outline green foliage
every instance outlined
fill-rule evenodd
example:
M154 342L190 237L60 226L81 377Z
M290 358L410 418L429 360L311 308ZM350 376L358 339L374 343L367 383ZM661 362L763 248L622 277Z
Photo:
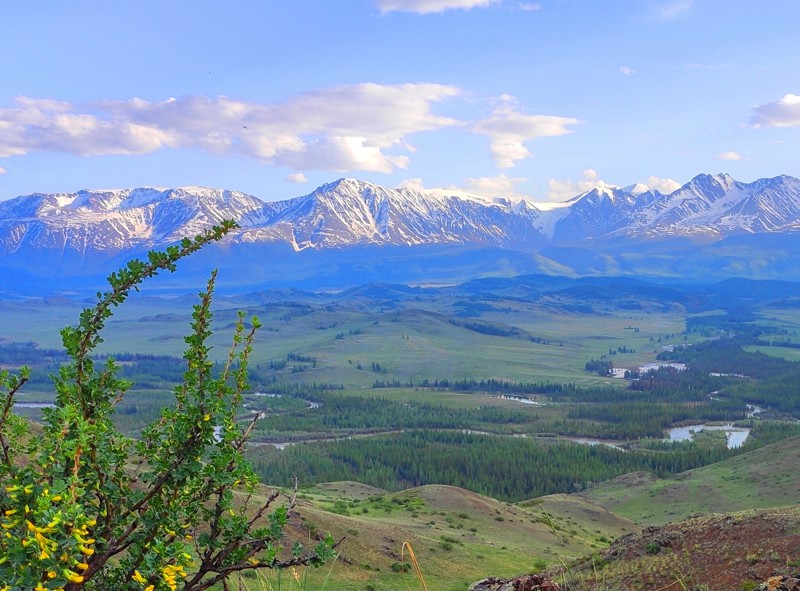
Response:
M579 491L592 484L634 471L645 470L664 476L718 461L741 452L723 447L708 449L692 444L676 445L667 452L637 451L624 452L607 446L586 446L570 442L480 435L457 431L411 430L390 435L340 441L289 446L282 450L263 445L248 451L248 457L264 478L288 478L296 474L306 483L352 480L393 491L429 484L445 484L461 487L502 500L517 501L554 493Z
M403 403L380 397L361 398L324 390L300 389L287 396L296 396L319 403L316 408L309 409L307 403L286 412L273 412L258 422L254 437L262 441L278 438L301 438L303 434L317 434L404 429L483 428L520 423L531 419L512 410L488 406L475 409L456 409L437 404L418 402ZM269 390L278 391L274 384ZM270 401L271 411L276 406ZM255 409L260 408L256 405L250 406Z
M162 252L150 252L147 261L135 260L109 277L110 291L98 294L98 304L82 312L78 324L60 331L68 360L54 377L57 405L45 412L42 433L31 433L30 424L11 413L15 396L30 374L25 367L16 375L0 372L0 442L2 446L0 504L0 580L3 590L125 590L166 591L207 589L233 574L262 567L277 568L305 564L320 564L332 554L332 539L325 538L309 553L296 543L289 553L282 552L281 539L294 500L276 507L278 494L258 495L258 478L241 455L252 426L241 426L235 419L247 382L247 367L258 320L253 318L248 329L243 313L238 316L226 364L215 374L208 356L214 272L192 313L192 334L186 337L185 368L181 384L174 389L175 404L144 430L138 443L121 435L111 421L112 412L133 383L120 377L113 358L102 363L92 354L103 339L100 334L111 314L141 282L163 270L174 271L176 262L236 227L231 221L223 225Z
M651 542L645 545L645 553L653 555L660 553L662 548L657 542Z

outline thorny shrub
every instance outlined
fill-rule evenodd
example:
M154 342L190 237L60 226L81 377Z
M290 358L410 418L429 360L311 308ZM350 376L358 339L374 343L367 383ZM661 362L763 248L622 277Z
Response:
M226 581L230 575L251 569L319 565L333 555L334 542L328 535L309 551L296 542L285 552L280 543L294 502L277 503L278 493L259 494L257 476L241 455L253 424L243 425L235 420L247 382L247 366L258 321L239 315L227 360L216 373L209 357L210 307L216 275L214 271L193 312L192 333L186 339L184 381L174 389L175 403L135 441L121 435L111 421L112 410L132 384L117 377L117 366L112 359L96 365L92 353L102 341L100 333L115 308L142 282L162 271L175 271L176 262L237 227L230 221L161 252L150 252L146 261L135 260L109 277L110 290L99 294L97 305L82 312L77 326L65 328L60 332L69 360L55 377L56 405L45 412L43 430L32 434L30 423L12 413L15 396L28 378L30 370L23 368L16 374L0 371L0 591L60 590L199 591Z

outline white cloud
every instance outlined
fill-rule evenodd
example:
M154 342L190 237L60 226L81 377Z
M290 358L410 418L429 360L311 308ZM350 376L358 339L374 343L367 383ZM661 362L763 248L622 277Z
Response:
M285 179L286 181L294 183L303 183L307 182L306 176L302 173L293 173L286 176Z
M467 10L478 7L485 7L496 3L500 0L377 0L377 5L382 14L395 11L400 12L409 12L419 14L423 14L440 13L448 10L457 9L462 9Z
M424 185L423 179L418 177L406 179L399 183L399 188L406 188L422 192L429 192L442 195L465 194L487 198L504 197L529 200L530 196L517 192L517 185L529 179L521 177L509 177L503 174L493 177L485 177L467 178L462 186L450 185L446 187L435 187L431 188Z
M533 155L523 143L541 137L561 136L572 132L567 126L578 124L580 120L565 117L541 115L528 115L523 113L513 97L507 95L503 95L499 106L494 109L490 117L474 124L472 128L474 132L488 136L491 141L490 148L498 167L503 168L512 168L517 161Z
M521 196L516 193L516 186L520 183L527 181L529 179L520 177L509 177L503 174L493 177L486 177L470 178L466 179L465 191L486 197L507 196Z
M408 166L408 156L391 152L398 150L414 151L406 139L410 134L462 125L461 121L432 113L432 106L457 95L460 91L456 87L434 84L410 84L388 85L367 83L330 88L299 95L287 102L274 104L248 102L224 97L191 96L156 102L135 98L127 101L109 100L82 106L46 99L17 98L15 108L0 109L0 157L40 151L65 152L85 156L113 154L139 155L165 148L194 148L217 154L242 154L300 170L313 169L338 171L359 170L387 172Z
M615 188L616 186L599 179L598 173L593 169L585 169L582 174L582 180L576 181L569 180L563 181L552 179L548 180L548 200L555 202L561 202L596 188Z
M620 66L619 71L621 73L624 75L631 75L635 74L635 70L627 66L622 65L624 66Z
M537 11L543 8L541 4L537 3L526 2L522 2L517 5L517 9L524 11Z
M729 152L724 152L717 155L715 159L726 161L737 161L742 159L741 155L737 152L733 151L727 151Z
M655 176L650 176L645 184L646 184L651 188L660 191L661 193L668 194L673 192L682 186L680 183L672 179L662 179Z
M161 130L124 120L114 121L101 118L91 113L74 113L68 103L47 99L35 99L21 97L16 100L18 108L0 109L0 157L26 154L37 151L65 151L84 156L107 154L144 154L172 144L169 135Z
M7 173L7 169L3 168L5 167L0 167L0 174L5 174Z
M694 0L671 0L665 3L661 3L658 7L656 11L658 17L663 20L671 20L682 16L690 11L694 4Z
M414 190L419 191L426 191L422 178L418 177L402 180L398 185L399 188L405 188Z
M755 113L751 119L751 123L757 128L763 127L795 127L800 126L800 95L788 93L780 99L766 104L753 107Z
M553 202L561 202L596 188L607 188L614 189L620 187L600 179L598 173L593 169L585 169L582 174L582 179L577 181L568 180L562 181L553 178L548 181L548 199ZM651 175L644 184L651 188L666 194L671 193L682 185L673 179L664 179Z

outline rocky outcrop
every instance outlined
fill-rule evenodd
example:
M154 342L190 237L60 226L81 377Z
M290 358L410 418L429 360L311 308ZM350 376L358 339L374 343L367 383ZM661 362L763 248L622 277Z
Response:
M510 579L506 579L495 577L490 577L473 583L468 589L468 591L560 591L559 585L543 575L534 574L523 575Z

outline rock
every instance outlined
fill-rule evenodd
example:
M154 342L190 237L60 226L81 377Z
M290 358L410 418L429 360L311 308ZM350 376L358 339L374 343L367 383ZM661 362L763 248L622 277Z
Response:
M758 587L758 591L800 591L800 578L796 577L790 577L778 575L769 578Z
M497 577L490 577L473 583L468 589L468 591L560 591L559 585L542 575L523 575L510 579L505 579Z

